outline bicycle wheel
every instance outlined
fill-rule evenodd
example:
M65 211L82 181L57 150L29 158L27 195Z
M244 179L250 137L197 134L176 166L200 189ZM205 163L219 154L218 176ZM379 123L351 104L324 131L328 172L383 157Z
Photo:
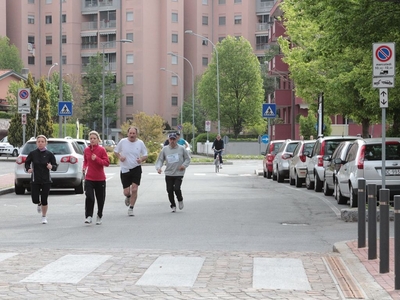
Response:
M219 163L218 158L217 158L214 163L215 165L215 172L218 173L219 171Z

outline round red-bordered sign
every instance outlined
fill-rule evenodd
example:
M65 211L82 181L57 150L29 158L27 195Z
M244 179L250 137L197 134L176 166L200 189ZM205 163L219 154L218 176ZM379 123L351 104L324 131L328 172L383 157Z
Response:
M23 90L20 90L19 94L20 98L24 100L28 98L29 96L29 91L27 90L21 89Z
M375 55L378 61L379 60L381 62L385 62L389 61L392 57L393 53L390 47L389 47L385 45L378 47L376 50Z

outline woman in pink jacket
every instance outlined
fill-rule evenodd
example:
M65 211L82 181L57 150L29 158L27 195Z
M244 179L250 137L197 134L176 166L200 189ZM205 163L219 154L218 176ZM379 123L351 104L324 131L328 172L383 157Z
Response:
M97 199L97 214L96 225L102 225L103 210L106 194L106 176L103 168L109 166L109 159L106 151L104 147L100 146L100 139L99 134L95 131L91 131L89 134L90 146L85 148L84 153L83 171L85 175L85 193L86 197L85 204L85 223L91 224L94 210L95 198Z

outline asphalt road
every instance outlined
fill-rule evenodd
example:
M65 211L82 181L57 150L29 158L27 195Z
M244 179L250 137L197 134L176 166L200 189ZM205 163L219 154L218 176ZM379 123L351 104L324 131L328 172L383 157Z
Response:
M187 170L183 183L184 209L171 214L165 188L164 176L156 173L153 165L143 166L143 175L134 217L128 217L119 177L119 168L114 166L106 168L107 178L107 195L102 226L84 225L84 195L76 195L72 191L53 191L49 197L48 225L42 225L29 194L21 195L9 194L0 196L0 247L41 247L62 249L73 248L101 248L195 250L212 251L216 250L229 251L292 251L325 253L331 252L334 242L357 239L357 224L343 222L339 217L342 206L338 206L332 197L326 197L321 193L292 187L287 183L281 184L257 175L254 171L261 168L261 162L253 160L232 161L232 165L225 165L219 174L215 173L212 165L191 165Z

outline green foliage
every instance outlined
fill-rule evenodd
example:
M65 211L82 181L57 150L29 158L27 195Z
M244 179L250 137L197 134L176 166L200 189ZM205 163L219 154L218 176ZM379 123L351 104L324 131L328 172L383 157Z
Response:
M62 133L63 131L62 137L65 136L69 136L73 138L84 139L88 139L87 134L87 132L89 132L86 127L81 124L80 123L78 138L77 135L77 128L76 124L72 124L70 123L64 124L63 122L62 127ZM53 123L53 133L52 137L58 138L59 136L59 123ZM66 133L66 134L63 133L67 132Z
M18 90L25 87L25 82L22 80L18 81L11 81L8 87L6 98L7 101L10 106L10 114L14 114L17 113L17 109L18 107L17 103L18 95Z
M259 62L249 42L242 37L238 38L227 36L224 40L216 45L218 57L220 96L219 106L221 127L231 128L237 137L244 127L258 123L261 118L260 109L264 99L264 95ZM198 87L198 95L206 112L210 119L214 121L218 119L218 115L217 70L217 56L213 55L212 60L202 77Z
M20 57L20 54L18 48L14 45L10 45L10 42L8 37L0 37L0 69L7 70L7 69L15 71L17 73L21 74L23 66L24 66L23 62Z
M0 111L0 119L11 119L13 115L12 113Z
M51 77L51 81L47 83L47 90L49 94L51 115L53 122L58 122L59 120L58 110L59 106L59 86L60 78L59 73L55 72L53 72ZM63 90L62 101L71 102L73 101L70 85L63 80L62 81ZM73 110L75 110L75 106L74 105Z
M304 138L306 140L310 139L311 135L314 139L318 136L317 128L316 130L317 119L316 115L310 110L307 117L302 116L301 115L299 119L300 127L300 133ZM323 132L324 137L325 136L329 136L330 135L332 131L331 124L331 120L328 115L324 117L324 122L325 128Z

